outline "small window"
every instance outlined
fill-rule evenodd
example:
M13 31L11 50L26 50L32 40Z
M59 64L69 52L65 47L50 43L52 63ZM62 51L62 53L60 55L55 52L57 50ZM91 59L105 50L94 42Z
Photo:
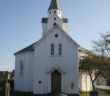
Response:
M53 12L56 13L56 11Z
M56 20L56 18L53 19Z
M62 55L62 46L63 45L59 44L59 55Z
M58 36L58 34L55 34L56 39Z
M56 23L54 23L54 26L56 26Z
M43 82L39 81L39 85L40 84Z
M22 77L23 73L23 61L21 61L20 64L20 74Z
M51 10L50 13L51 15Z
M52 44L51 47L51 55L54 55L54 44Z

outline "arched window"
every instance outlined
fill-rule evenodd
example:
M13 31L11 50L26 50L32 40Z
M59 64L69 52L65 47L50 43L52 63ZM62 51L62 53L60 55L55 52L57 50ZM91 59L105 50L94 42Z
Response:
M21 61L20 64L20 75L23 75L23 61Z
M51 47L51 55L54 55L54 44L52 44Z
M63 45L59 44L59 55L62 55L62 46Z

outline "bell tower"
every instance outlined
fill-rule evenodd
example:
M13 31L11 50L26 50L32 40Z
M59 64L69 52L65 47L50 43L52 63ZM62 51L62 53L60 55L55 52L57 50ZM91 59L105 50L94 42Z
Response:
M68 19L66 18L62 18L62 9L61 8L58 0L51 0L51 3L49 7L47 13L48 11L48 18L42 18L42 25L43 31L42 32L42 36L46 34L50 29L57 25L60 27L67 33L67 27Z
M62 9L61 8L58 0L52 0L48 10L48 15L49 19L53 14L55 14L61 18L62 18Z

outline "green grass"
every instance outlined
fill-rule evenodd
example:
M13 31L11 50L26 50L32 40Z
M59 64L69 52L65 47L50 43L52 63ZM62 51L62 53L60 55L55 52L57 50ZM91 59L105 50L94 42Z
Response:
M107 94L99 95L102 96L110 96L110 92L109 94L110 91L107 91ZM88 96L90 94L88 93L84 93L86 94L82 94L79 96Z
M82 94L79 96L86 96L90 94L88 93L84 93L86 94Z
M99 95L102 96L110 96L110 94L102 94L104 95Z

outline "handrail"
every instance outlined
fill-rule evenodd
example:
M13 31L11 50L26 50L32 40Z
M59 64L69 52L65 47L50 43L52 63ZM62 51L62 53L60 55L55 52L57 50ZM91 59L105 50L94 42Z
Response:
M45 95L47 92L48 94L48 87L43 90Z
M67 94L69 93L69 91L65 86L64 88L64 93Z

